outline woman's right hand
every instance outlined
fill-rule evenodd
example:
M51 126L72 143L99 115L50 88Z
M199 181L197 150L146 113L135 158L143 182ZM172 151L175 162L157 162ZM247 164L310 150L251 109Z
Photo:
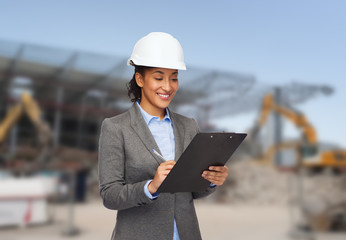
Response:
M176 163L174 160L170 160L160 164L155 174L154 178L150 184L148 185L148 189L151 194L152 194L156 193L159 187L162 183L173 167Z

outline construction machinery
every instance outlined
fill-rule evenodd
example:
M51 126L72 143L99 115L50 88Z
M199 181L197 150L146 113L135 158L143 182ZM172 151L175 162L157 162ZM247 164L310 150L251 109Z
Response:
M8 112L4 119L0 123L0 146L2 145L12 127L17 123L21 116L25 113L29 118L35 127L38 134L38 143L39 153L37 159L37 164L43 164L47 161L49 156L51 152L51 147L52 133L48 123L42 120L42 114L40 109L38 105L34 99L27 93L22 93L20 99Z
M294 211L292 206L290 212L293 229L290 236L295 239L315 239L314 235L314 231L323 231L344 230L346 226L346 221L345 202L343 198L335 199L333 204L329 202L321 196L329 195L328 191L323 194L315 192L309 191L304 186L304 180L307 176L303 173L306 170L311 173L321 169L337 169L338 171L346 169L346 150L335 149L324 151L319 150L317 134L315 129L303 114L293 108L276 103L272 94L267 94L263 99L262 106L259 117L255 125L250 134L250 138L255 143L255 139L261 129L267 121L270 113L274 112L284 117L290 121L301 130L302 135L301 139L274 144L267 149L261 159L268 163L270 162L276 152L287 149L291 149L295 150L296 157L294 167L296 171L295 177L297 186L296 192L291 194L296 195L296 200L298 204L298 210L300 217L299 221L294 221ZM295 227L294 222L300 222ZM340 193L344 190L340 188Z
M298 111L286 106L283 106L276 103L272 94L267 94L263 99L260 115L250 135L252 140L254 140L258 134L259 131L267 121L270 113L274 112L286 118L298 127L302 132L302 138L294 141L275 144L268 148L264 156L264 160L268 162L277 151L290 148L296 151L297 158L296 165L301 165L305 167L318 168L328 167L337 168L346 168L346 150L339 150L339 149L324 151L319 151L318 145L317 134L314 128L303 114Z

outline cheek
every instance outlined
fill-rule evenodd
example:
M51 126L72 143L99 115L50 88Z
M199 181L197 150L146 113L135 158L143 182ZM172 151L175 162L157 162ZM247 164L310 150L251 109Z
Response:
M160 88L160 84L158 82L152 81L150 84L149 88L154 91L155 91Z
M177 91L179 88L179 83L177 82L172 85L175 91Z

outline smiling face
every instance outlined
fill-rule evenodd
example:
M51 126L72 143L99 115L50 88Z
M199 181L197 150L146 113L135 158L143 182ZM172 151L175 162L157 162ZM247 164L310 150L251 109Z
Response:
M169 104L173 98L179 86L178 81L178 70L173 69L159 68L149 68L145 70L144 76L137 72L135 75L136 81L138 86L141 87L141 100L140 105L145 111L154 116L158 116L162 119L165 114L165 109Z

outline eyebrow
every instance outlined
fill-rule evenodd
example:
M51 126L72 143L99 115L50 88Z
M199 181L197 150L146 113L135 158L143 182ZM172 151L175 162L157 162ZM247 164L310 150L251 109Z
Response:
M158 70L158 71L153 72L152 74L156 73L163 74L165 73L163 72ZM178 71L176 71L171 74L171 75L175 75L178 74Z

